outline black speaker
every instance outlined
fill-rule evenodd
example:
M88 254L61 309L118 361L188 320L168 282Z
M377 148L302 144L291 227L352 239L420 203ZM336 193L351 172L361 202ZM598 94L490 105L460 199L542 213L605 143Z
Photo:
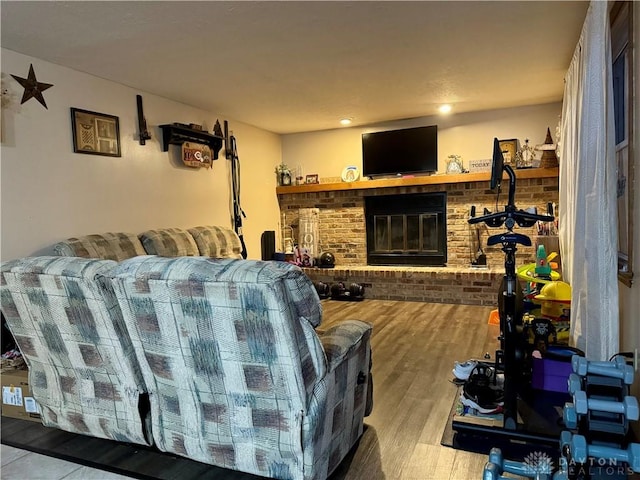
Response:
M261 246L262 260L268 261L269 260L273 260L274 254L276 250L275 243L275 231L264 231L261 237Z

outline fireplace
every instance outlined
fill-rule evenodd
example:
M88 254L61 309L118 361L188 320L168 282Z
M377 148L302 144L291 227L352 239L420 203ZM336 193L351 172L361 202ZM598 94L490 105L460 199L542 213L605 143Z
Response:
M446 228L446 192L431 193L373 196L365 197L365 207L367 258L367 265L405 265L428 266L443 266L447 263Z

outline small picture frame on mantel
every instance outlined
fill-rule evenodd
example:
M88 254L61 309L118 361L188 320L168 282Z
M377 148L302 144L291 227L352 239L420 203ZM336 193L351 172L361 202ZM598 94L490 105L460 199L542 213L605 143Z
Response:
M71 108L71 116L73 136L73 147L75 153L82 153L117 157L121 156L119 124L119 118L116 116L89 111L75 108Z
M317 184L319 183L319 179L318 174L310 174L305 176L305 184Z
M504 164L509 165L515 168L516 166L516 155L518 151L518 139L508 139L504 140L499 140L499 144L503 155L504 160Z

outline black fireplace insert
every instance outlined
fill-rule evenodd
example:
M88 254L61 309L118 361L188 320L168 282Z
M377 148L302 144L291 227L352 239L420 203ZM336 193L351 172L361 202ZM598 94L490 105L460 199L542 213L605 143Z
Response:
M446 230L446 192L374 196L365 197L365 210L367 245L367 265L392 265L445 266L447 261Z

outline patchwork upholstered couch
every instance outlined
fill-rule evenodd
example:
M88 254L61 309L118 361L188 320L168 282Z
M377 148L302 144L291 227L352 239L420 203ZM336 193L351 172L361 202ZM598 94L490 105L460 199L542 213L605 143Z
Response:
M61 256L26 258L3 263L0 272L1 309L29 367L30 382L45 425L83 434L147 445L205 463L274 478L287 479L324 479L336 468L363 432L363 419L370 404L370 325L356 320L345 321L321 334L316 329L322 322L322 307L313 285L300 269L287 263L191 256L168 257L136 255L121 261Z
M141 255L157 255L170 257L185 256L206 256L216 258L241 258L242 245L238 236L234 231L228 228L217 226L198 226L189 229L169 228L150 230L137 234L119 232L113 233L95 234L71 238L57 243L53 248L55 255L105 259L119 261Z

